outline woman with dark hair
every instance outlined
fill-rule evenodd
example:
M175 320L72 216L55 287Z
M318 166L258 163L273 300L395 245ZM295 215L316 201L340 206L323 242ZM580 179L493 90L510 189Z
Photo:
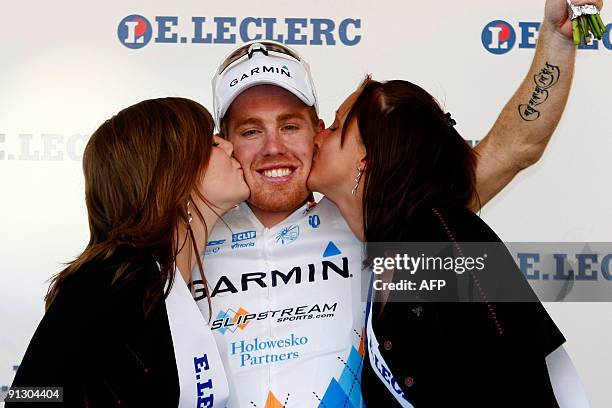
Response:
M310 190L320 192L336 204L357 237L368 242L368 258L396 253L401 244L378 248L371 243L441 243L431 255L454 259L475 252L464 243L498 243L485 247L494 254L487 261L491 266L481 273L446 273L447 290L416 293L373 289L371 282L366 321L366 354L362 376L363 397L367 406L438 407L486 407L512 406L557 407L545 358L564 343L565 339L531 290L497 235L471 209L479 203L475 193L475 153L454 128L455 122L425 90L407 81L376 82L368 78L339 108L332 126L316 135L314 161L308 182ZM384 276L388 283L401 283L407 276L404 271L390 269ZM495 301L504 290L510 293L509 301ZM439 277L443 270L424 271ZM464 302L473 295L474 302Z
M199 254L206 244L208 232L223 213L248 197L249 193L239 164L232 156L232 144L213 135L214 125L210 113L196 102L182 98L163 98L144 101L123 110L100 126L91 137L84 152L85 195L90 229L90 240L84 251L53 279L46 298L46 312L31 341L11 387L63 387L63 406L103 407L178 406L225 406L228 394L228 384L213 337L189 290L191 271L196 265L203 275Z

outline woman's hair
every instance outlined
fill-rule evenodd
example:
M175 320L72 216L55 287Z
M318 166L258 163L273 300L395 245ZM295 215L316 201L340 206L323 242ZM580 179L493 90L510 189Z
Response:
M372 242L389 240L392 236L400 237L409 217L424 203L442 200L462 206L468 206L475 194L475 169L476 157L474 151L458 133L435 99L420 87L407 81L395 80L381 83L373 80L368 76L361 85L360 92L345 121L344 132L355 119L366 150L366 171L364 177L363 211L365 239Z
M205 171L211 154L214 123L210 114L203 106L189 99L172 97L146 100L124 109L101 125L91 137L84 152L83 163L85 182L85 196L89 222L90 238L85 250L61 272L53 278L45 300L48 308L60 290L65 279L85 264L94 259L108 259L121 247L127 247L154 258L160 265L159 276L148 277L143 307L146 315L166 296L174 280L174 263L181 248L190 240L194 252L199 254L189 223L186 205L191 200L190 211L204 223L203 215L193 203L192 193L196 193L203 202L207 202L197 187ZM139 259L125 259L116 271L113 282L132 278ZM189 237L177 237L177 227L183 221L189 232ZM170 282L167 291L163 293L166 280ZM202 266L197 255L199 269L202 274Z

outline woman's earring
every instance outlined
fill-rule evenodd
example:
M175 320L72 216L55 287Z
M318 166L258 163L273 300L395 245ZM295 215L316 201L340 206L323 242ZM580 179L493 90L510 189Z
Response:
M189 208L190 206L190 199L187 203L187 207L188 223L191 224L193 219L192 215Z
M358 187L362 174L363 169L358 168L358 173L354 181L355 181L356 184L355 185L351 191L351 194L354 195Z

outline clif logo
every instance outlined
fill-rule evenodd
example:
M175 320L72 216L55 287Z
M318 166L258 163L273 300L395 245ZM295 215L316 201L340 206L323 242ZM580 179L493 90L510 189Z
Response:
M140 15L131 15L126 17L119 23L117 32L119 39L124 46L133 49L138 49L147 45L152 37L152 27L149 21L144 17Z
M519 22L517 27L504 20L495 20L485 25L481 34L481 39L483 47L492 54L499 55L506 54L518 44L519 49L535 49L541 23L539 22ZM600 48L600 41L605 49L612 50L612 43L610 37L610 30L612 30L612 23L607 26L607 31L603 36L602 40L593 40L592 43L579 45L578 49L596 50Z
M256 231L243 231L241 232L232 234L232 242L235 242L234 243L246 240L255 239L256 237Z

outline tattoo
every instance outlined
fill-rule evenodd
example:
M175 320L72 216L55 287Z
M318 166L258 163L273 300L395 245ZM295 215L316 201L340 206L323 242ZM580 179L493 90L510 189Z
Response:
M546 62L545 66L538 74L534 75L535 89L528 103L519 105L519 113L522 119L526 121L532 121L536 120L540 117L540 113L535 107L545 102L549 96L549 89L556 85L560 76L560 71L559 67Z

